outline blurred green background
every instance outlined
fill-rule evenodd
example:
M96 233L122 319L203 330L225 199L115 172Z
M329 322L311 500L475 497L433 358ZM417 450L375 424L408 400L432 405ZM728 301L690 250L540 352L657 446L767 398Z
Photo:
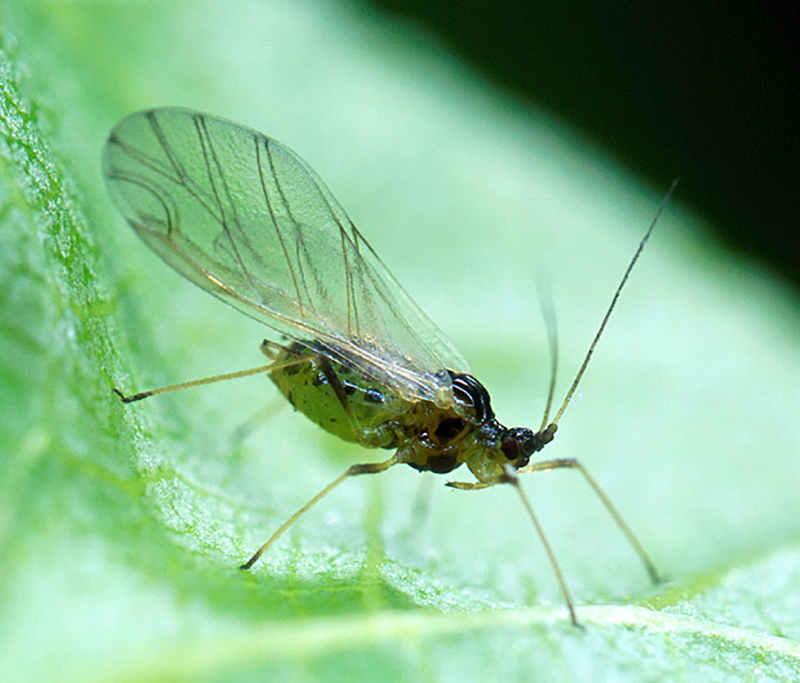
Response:
M308 159L401 282L460 348L491 393L498 416L509 425L539 424L549 363L536 293L537 277L551 283L560 325L562 360L558 394L563 396L628 261L676 170L668 163L644 179L575 122L491 79L417 25L354 2L241 0L233 3L10 2L0 8L0 362L0 681L446 680L791 680L799 676L800 511L798 314L793 292L751 262L722 249L710 231L726 221L679 191L653 236L548 454L581 458L609 493L671 582L654 589L596 500L569 472L529 478L524 482L555 547L587 631L570 627L554 577L516 499L503 489L470 494L442 488L445 479L398 468L372 480L349 482L300 522L249 576L235 567L296 508L354 461L380 456L338 442L285 408L244 441L236 440L237 427L277 395L266 380L255 378L122 407L110 387L135 390L257 365L264 328L193 288L149 253L110 205L100 173L99 158L108 130L129 112L151 106L182 105L225 116L274 136Z
M769 264L797 286L800 282L800 243L797 226L800 203L800 145L796 114L797 70L791 56L796 38L793 24L784 7L743 0L721 5L683 1L662 3L614 2L572 7L563 4L510 1L498 3L469 2L456 4L435 0L374 0L374 5L429 29L432 37L463 58L491 80L557 114L603 144L609 152L652 183L674 176L683 177L682 197L709 219L711 229L731 250Z

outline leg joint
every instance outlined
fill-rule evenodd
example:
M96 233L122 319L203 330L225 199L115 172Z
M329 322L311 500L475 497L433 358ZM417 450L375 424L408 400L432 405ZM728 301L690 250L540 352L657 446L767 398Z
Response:
M395 462L391 461L387 461L376 463L365 463L353 465L347 470L347 476L354 476L364 474L369 474L378 473L387 469Z

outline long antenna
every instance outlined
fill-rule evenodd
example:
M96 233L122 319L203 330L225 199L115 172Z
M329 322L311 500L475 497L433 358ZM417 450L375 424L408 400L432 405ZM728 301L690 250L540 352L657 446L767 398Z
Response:
M541 310L547 333L550 361L550 377L546 404L541 424L539 428L540 433L544 430L548 423L550 411L552 407L555 391L559 358L558 336L556 316L551 289L545 282L539 281L538 287Z
M590 359L612 313L622 290L626 283L631 272L646 244L655 226L678 184L679 179L673 180L669 189L661 203L646 233L641 241L620 282L599 328L592 342L581 366L563 402L547 430L553 432L575 392L589 363ZM554 427L551 431L550 426Z

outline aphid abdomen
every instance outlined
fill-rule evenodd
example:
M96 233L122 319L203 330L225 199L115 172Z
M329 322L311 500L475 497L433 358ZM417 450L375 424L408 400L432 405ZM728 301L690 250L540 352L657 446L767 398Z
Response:
M270 377L294 408L328 432L344 440L375 448L395 448L398 444L398 421L413 405L379 384L349 368L317 354L313 350L297 344L280 348L276 358L277 364L302 358L306 361L285 365L271 372Z

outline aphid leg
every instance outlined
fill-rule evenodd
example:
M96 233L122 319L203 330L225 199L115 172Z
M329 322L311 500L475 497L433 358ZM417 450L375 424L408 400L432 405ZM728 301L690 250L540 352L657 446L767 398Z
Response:
M545 549L567 605L572 623L576 626L581 627L581 625L578 621L572 600L559 564L540 523L527 497L519 484L516 471L511 467L507 465L505 475L502 480L505 483L511 484L516 489L527 512Z
M231 437L234 443L240 444L246 440L258 429L280 410L284 409L287 405L286 401L276 396L275 400L271 400L253 412L233 430Z
M523 473L567 468L579 470L585 479L594 491L640 558L644 565L653 584L661 583L663 579L658 572L654 564L631 529L623 519L609 498L581 463L576 459L555 459L529 464L518 472Z
M347 479L353 476L365 474L375 474L386 470L400 462L396 454L389 459L376 463L367 463L353 465L300 508L285 522L279 528L240 568L245 570L250 569L266 550L290 527L305 513L329 493Z
M306 357L295 360L278 363L274 362L266 365L246 370L222 374L167 386L130 395L123 394L118 388L112 388L113 392L120 398L123 403L129 403L138 401L152 396L219 382L235 379L272 371L288 366L309 361Z
M527 497L519 485L516 471L508 465L500 482L511 484L517 491L528 514L545 549L561 590L569 611L571 620L575 626L582 627L577 619L573 603L559 564L540 523ZM480 490L494 486L496 483L468 482L448 482L446 486L460 490Z
M353 417L348 397L343 385L327 357L321 355L314 358L320 368L348 417L352 420Z
M267 339L263 339L260 348L261 352L270 359L275 360L278 358L280 351L285 347L275 342L273 342Z
M414 533L427 522L431 515L430 505L431 497L431 487L435 479L430 476L421 476L417 489L410 507L410 523L408 527L409 531L413 530Z
M452 481L454 482L447 482L445 486L460 490L480 490L494 486L494 483L468 482Z
M347 417L355 426L355 432L359 438L359 443L366 447L374 447L364 435L365 433L357 417L353 413L349 399L343 383L334 369L329 359L321 355L314 357L315 361L324 375L330 386L333 390Z

